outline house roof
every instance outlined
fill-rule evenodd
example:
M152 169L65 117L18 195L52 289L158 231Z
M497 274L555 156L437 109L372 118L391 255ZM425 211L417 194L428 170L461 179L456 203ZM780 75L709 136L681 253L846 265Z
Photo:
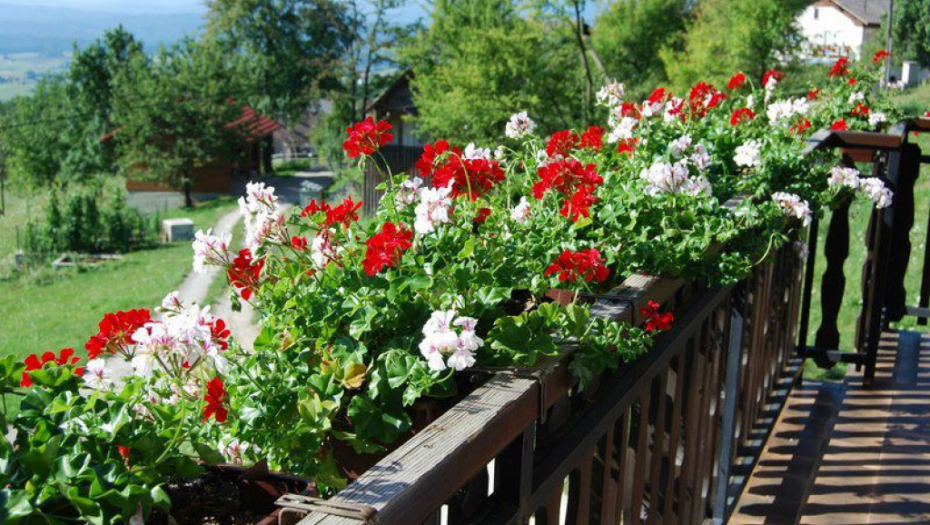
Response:
M241 105L241 112L239 117L235 120L225 125L225 129L230 129L239 128L245 136L245 140L249 142L260 139L267 136L282 127L281 124L258 112L252 107L245 105ZM119 127L101 137L100 142L106 142L111 139L123 128Z
M413 69L407 69L382 93L366 108L366 114L375 111L395 111L407 113L416 113L416 107L413 101L410 89L410 81L414 76Z
M830 1L849 15L865 25L870 26L876 26L880 25L882 17L888 12L890 6L891 0L832 0Z
M226 125L226 129L240 128L246 136L246 140L256 140L269 135L280 128L281 124L258 112L253 108L249 106L243 105L240 117L236 120Z

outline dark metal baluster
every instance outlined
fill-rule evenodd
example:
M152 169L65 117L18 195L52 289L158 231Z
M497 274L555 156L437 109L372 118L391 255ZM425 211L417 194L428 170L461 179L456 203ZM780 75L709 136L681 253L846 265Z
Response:
M914 196L914 188L919 172L919 164L917 170L902 170L892 189L894 195L890 211L892 215L891 236L890 240L892 257L888 260L887 281L887 290L885 303L887 320L894 322L901 320L906 312L906 300L905 278L907 271L912 247L909 235L914 224L915 201ZM920 154L918 149L918 159Z

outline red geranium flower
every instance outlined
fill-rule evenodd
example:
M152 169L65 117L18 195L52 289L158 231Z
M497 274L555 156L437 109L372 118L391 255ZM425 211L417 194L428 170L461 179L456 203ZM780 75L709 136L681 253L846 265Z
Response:
M665 88L660 87L653 90L648 99L649 104L654 104L662 102L666 99L668 93Z
M393 127L387 122L382 120L376 123L372 117L367 117L366 119L351 126L347 127L346 132L348 136L347 140L343 144L343 148L347 153L350 158L356 158L362 155L371 155L393 139L394 135L388 131Z
M820 90L816 88L812 88L814 89L809 90L807 94L807 99L809 100L813 100L817 98L820 92Z
M647 331L666 331L671 329L674 318L673 314L669 312L663 313L658 313L659 304L653 301L648 301L647 306L640 309L640 312L644 319L644 326Z
M484 223L491 214L491 208L480 208L477 213L475 218L473 219L473 223L478 224Z
M584 132L581 137L580 147L591 149L595 151L601 151L603 140L603 136L606 130L604 128L595 126L590 126L587 131Z
M741 108L734 110L730 119L730 123L733 127L741 123L750 121L757 115L749 108Z
M773 70L775 69L767 71L762 78L762 85L763 87L767 85L770 79L774 78L777 82L781 82L785 78L785 73L779 70Z
M844 76L849 76L849 61L848 57L840 57L833 65L829 72L829 77Z
M387 221L382 226L381 231L370 238L366 242L366 252L363 264L366 274L373 277L385 267L392 267L400 258L405 250L412 246L413 233L405 228L403 224L399 226Z
M728 97L726 94L718 91L710 84L704 82L700 82L691 88L689 95L689 100L691 113L699 118L705 116L708 109L714 108L723 100Z
M224 321L216 316L210 326L212 340L223 350L227 350L229 346L228 338L231 334L230 330L228 330Z
M639 106L635 103L630 101L625 101L621 103L620 110L620 115L623 117L630 117L634 118L638 120L641 118L641 114Z
M533 186L533 194L537 200L542 199L546 191L553 188L565 197L569 197L582 187L587 187L592 190L603 183L603 178L598 174L596 164L583 165L575 159L568 159L551 162L538 168L537 172L541 180Z
M128 466L129 459L131 452L131 448L126 446L118 445L117 448L119 454L123 458Z
M880 49L874 54L873 59L873 63L877 63L891 56L890 52L884 49Z
M798 122L792 125L788 130L798 135L802 134L811 128L811 122L807 119L802 117Z
M293 236L291 239L291 244L292 248L298 251L304 251L307 249L308 243L307 239L304 237Z
M835 131L843 131L848 130L848 126L844 118L836 121L831 125L829 129Z
M113 355L124 346L133 344L132 337L133 333L151 320L151 315L149 309L134 309L127 311L119 311L115 313L107 313L98 324L99 332L90 338L85 345L88 355L88 359L95 359L102 353L107 352Z
M215 377L207 383L206 393L204 397L206 404L203 410L203 422L212 417L219 423L223 423L227 420L228 412L224 405L228 397L224 383L219 377Z
M868 106L860 102L855 105L855 106L851 111L851 116L862 116L864 117L868 115L870 110Z
M555 157L557 154L563 157L567 157L570 150L576 148L581 140L579 136L570 130L562 130L553 133L548 142L546 150L549 157Z
M566 249L547 269L543 275L550 276L557 273L560 281L575 282L578 278L582 278L586 281L604 282L610 273L599 253L595 248L574 252Z
M250 249L242 249L232 263L231 267L226 271L230 282L239 292L241 297L248 301L259 286L259 278L264 265L264 259L254 261Z
M739 72L732 76L727 85L728 89L732 91L737 89L741 87L745 84L746 80L746 76L743 72Z
M426 144L420 158L415 165L421 176L425 178L432 175L437 159L442 155L448 152L453 156L457 157L461 157L461 151L457 148L450 148L449 143L445 140L439 140L434 144Z
M589 187L581 186L570 198L563 201L563 205L560 211L561 215L575 222L582 217L589 217L590 213L589 208L599 200L591 193L595 190Z
M488 191L496 184L503 181L506 173L500 167L497 161L483 158L465 159L458 156L450 156L444 163L433 172L432 179L432 187L441 188L452 186L451 196L455 198L461 195L469 195L472 202Z
M319 203L314 199L301 211L301 217L311 217L318 213L322 212L326 214L325 223L326 227L330 227L340 223L347 228L354 222L360 220L357 212L363 204L363 201L354 202L351 196L337 206L332 207L324 201Z
M632 157L638 143L638 138L631 138L627 139L624 139L619 142L617 150L618 154L627 154L627 156Z
M850 85L854 85L858 82L856 78L852 77L850 77L847 82Z
M43 368L45 364L51 363L57 366L74 365L78 363L80 359L79 357L74 357L74 349L69 347L63 348L57 356L52 352L46 352L42 354L41 358L36 354L31 354L24 359L25 369L21 376L20 387L28 387L32 386L32 382L29 372ZM83 371L82 366L75 369L76 375L82 375Z

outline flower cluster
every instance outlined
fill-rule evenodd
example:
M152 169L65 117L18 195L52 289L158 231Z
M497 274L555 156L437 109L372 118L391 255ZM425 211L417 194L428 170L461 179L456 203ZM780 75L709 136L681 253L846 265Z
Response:
M560 282L574 282L581 278L585 281L603 282L609 277L610 272L598 250L592 248L574 252L570 250L563 251L556 260L552 262L545 272L546 277L557 274Z
M709 180L702 175L692 176L687 160L682 159L674 163L658 161L641 171L640 176L647 184L646 192L653 196L664 193L674 194L685 193L695 195L711 195L711 188Z
M537 125L533 120L529 118L526 111L523 111L512 115L505 128L505 133L507 137L514 139L519 139L532 134L535 130Z
M367 275L374 276L386 267L392 267L399 261L404 252L412 246L412 239L413 233L406 229L403 224L397 225L387 222L382 225L381 231L369 239L366 243L366 250L363 265Z
M22 374L20 384L21 387L28 387L32 386L32 380L30 376L30 372L41 369L50 363L56 366L62 366L75 365L80 361L80 357L75 357L73 348L65 348L60 351L58 355L52 352L44 352L41 357L36 354L31 354L25 358L25 369ZM75 375L81 375L83 370L80 366L75 369Z
M603 178L598 174L595 163L584 165L576 159L571 158L566 160L556 160L539 167L537 171L540 180L534 184L532 190L535 198L540 201L550 189L562 195L563 202L560 213L576 222L580 217L589 217L589 207L597 201L593 194L603 182Z
M772 195L772 199L783 211L786 216L796 218L800 220L804 226L808 226L812 219L812 212L808 203L795 194L791 194L784 192L777 192Z
M852 190L857 190L868 198L874 203L875 207L880 209L890 206L893 199L893 192L887 188L882 180L875 177L861 178L858 170L854 168L841 166L832 167L828 180L828 184L833 187L842 188L848 188Z
M368 117L362 121L348 127L346 130L348 136L346 140L343 144L343 148L350 158L357 158L361 156L367 156L371 155L393 140L394 136L390 131L393 127L387 121L381 121L375 122L373 117Z
M504 180L505 175L498 162L472 150L471 155L467 156L458 148L452 148L446 140L440 140L434 144L425 146L422 156L415 165L423 178L431 177L433 188L450 188L452 198L467 194L471 200L475 200L479 197Z
M246 245L253 255L257 257L260 246L268 240L278 240L283 234L285 218L279 209L277 204L278 198L275 194L274 189L260 182L247 183L247 195L239 199L239 207L244 220L246 241Z
M89 360L94 360L104 353L120 355L124 357L131 357L129 346L133 344L133 334L151 320L151 312L147 309L135 309L127 311L121 311L106 314L99 323L99 332L90 338L85 345Z
M422 332L424 337L418 346L422 355L427 361L430 370L437 371L442 371L448 368L460 371L473 366L476 361L474 353L484 344L483 340L476 335L477 319L457 315L454 310L434 311L423 327Z
M650 300L645 307L640 307L640 314L643 319L643 325L647 332L660 332L670 330L674 321L674 315L670 312L659 312L660 305L657 302Z
M230 252L231 234L224 232L218 235L212 234L212 230L209 229L205 232L198 230L195 235L195 239L192 244L194 255L193 266L193 270L198 273L206 273L209 266L224 267L228 265L230 261Z
M253 294L260 286L260 279L264 264L264 259L255 259L251 250L246 248L240 251L228 267L227 274L230 284L238 290L241 297L248 302Z

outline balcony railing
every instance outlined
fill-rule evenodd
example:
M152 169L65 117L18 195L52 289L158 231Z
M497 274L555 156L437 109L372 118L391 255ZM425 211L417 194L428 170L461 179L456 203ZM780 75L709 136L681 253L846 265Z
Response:
M827 238L827 267L823 282L824 316L815 348L805 346L814 276L812 255L806 266L792 246L785 246L748 278L732 286L709 286L703 283L636 275L596 303L595 314L638 324L639 308L651 299L676 312L676 323L647 354L580 389L567 370L568 355L533 368L486 371L488 380L433 423L359 477L329 501L288 506L314 510L308 515L291 510L282 514L282 522L304 525L356 525L360 522L393 525L494 523L578 524L659 523L699 524L708 519L725 520L777 417L778 401L800 376L801 357L837 359L836 345L825 349L821 335L834 327L843 290L842 263L848 252L848 217L835 210ZM864 300L854 362L873 369L879 332L889 319L887 312L904 309L903 298L893 294L904 282L900 265L889 264L889 255L906 241L907 206L913 224L913 182L921 157L906 142L908 130L930 129L930 121L911 121L891 134L841 132L816 134L809 149L841 148L847 162L869 159L896 194L894 207L874 211L867 239L868 254L863 283ZM930 300L930 274L925 273L926 294L922 294L918 315ZM818 224L814 221L809 232L814 255ZM841 250L845 232L847 251Z

